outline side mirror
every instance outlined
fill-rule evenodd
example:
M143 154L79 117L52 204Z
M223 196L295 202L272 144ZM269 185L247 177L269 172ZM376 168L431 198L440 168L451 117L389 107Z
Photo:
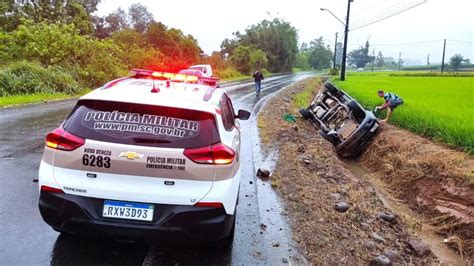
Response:
M245 110L239 110L238 113L235 118L237 118L241 120L248 120L251 114L251 113Z

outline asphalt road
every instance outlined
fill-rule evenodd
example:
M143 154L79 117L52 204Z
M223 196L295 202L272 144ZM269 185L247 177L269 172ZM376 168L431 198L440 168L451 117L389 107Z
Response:
M282 264L282 258L291 256L294 252L289 244L275 247L279 240L287 244L282 233L261 232L260 224L264 222L274 224L271 220L281 219L270 206L276 201L269 191L257 188L263 183L256 182L252 147L255 139L251 129L255 124L246 120L242 124L242 178L235 237L232 248L225 249L213 246L198 247L194 246L170 246L165 244L127 243L101 239L85 239L61 235L51 229L42 219L37 208L38 186L33 181L36 177L42 154L45 135L60 124L75 104L76 99L14 108L0 109L0 265L167 265L184 264L217 265ZM241 109L251 110L265 96L273 93L290 84L307 76L303 74L272 77L264 80L259 99L255 95L252 81L228 83L224 86L231 96L236 110ZM283 224L277 231L287 230ZM264 191L265 196L258 195Z

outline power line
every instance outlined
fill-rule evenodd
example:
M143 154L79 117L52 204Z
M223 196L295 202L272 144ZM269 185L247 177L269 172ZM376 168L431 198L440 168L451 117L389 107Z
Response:
M417 4L410 7L404 9L393 14L389 15L385 17L383 17L372 22L368 23L364 25L359 26L355 28L351 29L351 31L359 29L373 24L384 20L399 14L414 8L424 3L426 3L427 0L425 0L422 2Z
M353 23L354 27L357 27L361 25L369 23L386 16L391 15L399 11L407 8L412 6L415 3L411 2L402 1L402 2L395 3L394 5L384 7L382 4L382 8L366 8L362 7L363 9L363 14L362 19L357 20ZM380 3L377 7L381 7Z
M444 40L445 39L440 39L438 40L422 41L403 43L390 43L370 44L371 48L373 46L379 47L386 46L404 46L419 45L426 44L443 42ZM457 40L453 40L447 39L448 42L453 42L463 44L474 44L474 42ZM363 46L359 43L350 43L351 46Z
M354 21L353 25L355 25L355 26L369 23L381 17L384 17L393 13L394 12L412 5L412 3L400 2L382 9L372 8L364 8L363 18L358 20ZM371 10L368 13L367 10Z
M375 47L392 46L396 46L394 47L403 46L407 46L422 45L432 43L438 43L443 41L443 39L439 39L441 40L425 41L416 42L404 43L393 43L375 44L370 44L371 47ZM356 44L357 43L352 43L349 45L354 46L362 46L360 43Z
M447 39L447 41L451 42L466 43L470 44L474 44L474 42L470 41L466 41L454 40Z
M423 44L432 43L441 42L444 40L442 39L439 40L425 41L416 42L404 43L383 44L369 44L372 46L396 46L413 45Z

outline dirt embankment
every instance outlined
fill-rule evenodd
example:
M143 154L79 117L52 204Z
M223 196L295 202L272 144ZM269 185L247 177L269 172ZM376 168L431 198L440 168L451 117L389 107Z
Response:
M420 136L385 123L380 132L360 159L360 164L369 171L386 186L386 188L393 196L409 205L411 209L422 215L426 223L433 225L436 231L446 237L450 246L463 256L474 259L474 158L462 152L452 150L442 145L434 143Z
M294 97L308 85L316 89L320 84L314 80L305 80L286 89L268 101L260 113L258 123L262 145L267 152L278 149L278 158L270 182L285 201L285 209L290 220L295 239L302 247L312 264L344 264L351 265L371 262L381 264L388 259L393 263L426 263L431 264L437 262L436 258L422 242L412 236L400 218L396 215L391 219L386 209L371 185L358 179L349 171L335 154L332 145L325 141L308 122L299 119L294 123L283 121L282 116L286 113L297 114L297 109L293 103ZM340 211L347 207L347 211L340 212L335 209L336 203Z

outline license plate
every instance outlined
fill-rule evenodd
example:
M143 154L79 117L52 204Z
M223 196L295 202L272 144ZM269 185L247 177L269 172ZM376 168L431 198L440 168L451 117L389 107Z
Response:
M104 202L103 213L103 217L123 219L137 220L144 221L152 221L153 217L154 210L154 206L150 204L123 202L107 200Z

